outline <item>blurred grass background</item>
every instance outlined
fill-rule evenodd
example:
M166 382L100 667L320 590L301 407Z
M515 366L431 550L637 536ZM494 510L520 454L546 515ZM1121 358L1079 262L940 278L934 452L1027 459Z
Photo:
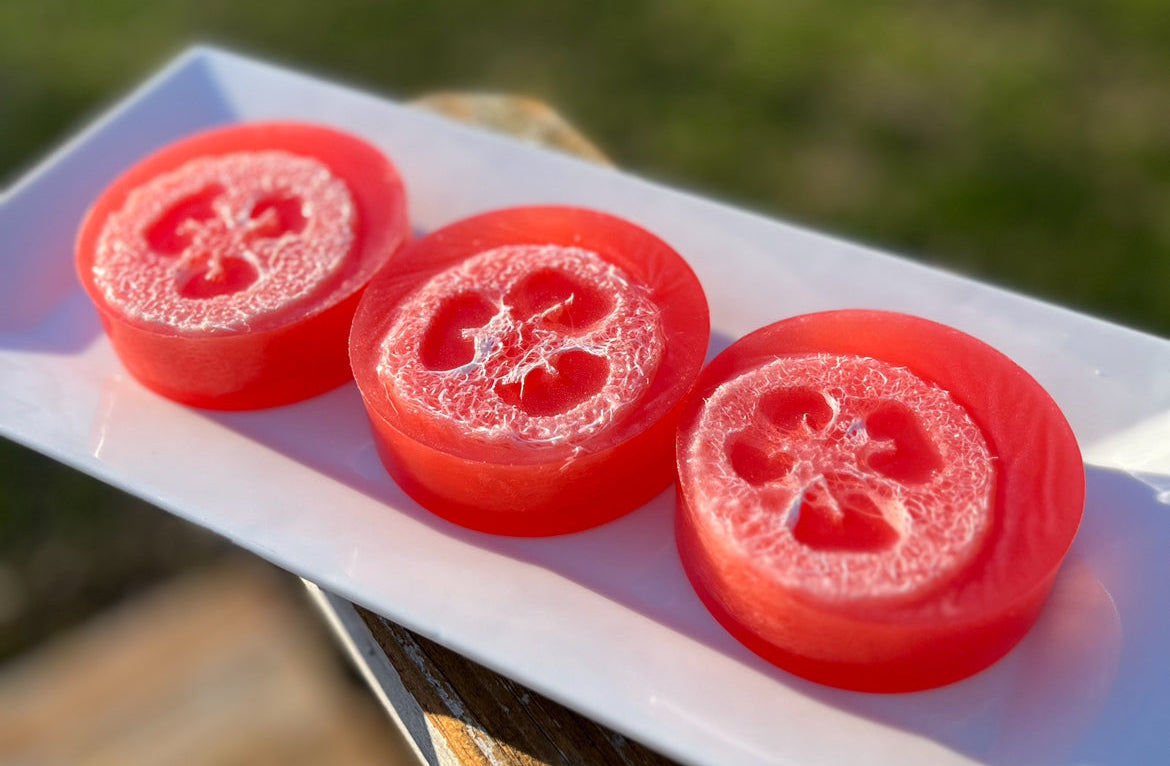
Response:
M235 0L102 0L84 4L53 0L0 0L0 180L8 181L192 41L213 42L401 99L439 90L481 90L532 95L554 106L620 164L644 175L897 252L1165 336L1170 335L1170 17L1159 0L1073 0L914 2L719 0L601 0L591 3L549 3L536 0L246 3ZM226 545L145 505L6 442L0 448L0 661L153 580L221 555Z

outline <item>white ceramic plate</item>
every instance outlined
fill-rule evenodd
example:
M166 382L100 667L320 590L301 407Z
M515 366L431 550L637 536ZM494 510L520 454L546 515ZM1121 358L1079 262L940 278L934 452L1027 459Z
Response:
M0 430L8 436L159 505L351 600L375 610L682 761L699 764L1155 762L1170 759L1170 554L1170 343L938 271L396 106L385 100L223 52L199 48L184 55L10 189L0 201ZM716 348L783 316L830 308L869 307L906 311L954 325L1000 348L1040 379L1067 413L1090 463L1086 519L1040 624L1003 662L971 679L927 694L872 696L820 688L765 665L730 639L706 613L684 579L673 543L669 492L623 520L589 532L546 540L501 539L468 532L432 518L407 499L384 474L374 453L358 395L352 384L299 405L253 413L215 414L184 408L149 393L124 374L72 272L71 239L86 206L119 171L152 149L192 131L220 123L276 118L322 121L364 136L391 155L405 174L414 222L425 230L483 210L521 203L569 203L605 209L637 221L675 245L692 263L710 296Z

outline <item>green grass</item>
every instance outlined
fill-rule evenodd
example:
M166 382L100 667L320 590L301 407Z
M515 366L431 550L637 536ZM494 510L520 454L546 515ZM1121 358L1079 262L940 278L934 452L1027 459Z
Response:
M638 172L1170 337L1170 15L1154 0L908 3L717 0L571 3L509 2L239 2L3 0L0 17L0 177L10 178L189 42L211 41L401 98L440 88L503 91L534 95L554 105L622 165ZM88 489L52 494L18 449L4 445L5 475L23 474L0 485L0 565L26 579L34 576L22 556L77 533L100 548L118 536L93 530L119 527L124 498L93 502Z
M756 0L567 3L517 2L376 3L364 2L249 4L234 2L95 2L84 6L52 0L6 0L0 17L0 174L12 174L187 43L207 39L403 98L437 88L485 89L533 94L557 106L625 167L773 214L875 244L1135 326L1170 336L1170 223L1170 130L1170 24L1154 2L1020 4L980 3L767 2Z

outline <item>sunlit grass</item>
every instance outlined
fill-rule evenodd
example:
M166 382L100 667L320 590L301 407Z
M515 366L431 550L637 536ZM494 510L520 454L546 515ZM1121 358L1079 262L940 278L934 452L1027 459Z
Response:
M534 2L324 3L251 4L230 2L107 2L87 4L9 0L0 15L0 172L10 175L184 45L207 39L402 97L440 88L486 89L535 95L555 105L625 167L771 213L866 241L1163 334L1170 334L1170 310L1164 296L1170 277L1170 225L1164 222L1170 194L1170 27L1155 3L1035 3L1021 7L985 2L887 4L713 0L555 4Z

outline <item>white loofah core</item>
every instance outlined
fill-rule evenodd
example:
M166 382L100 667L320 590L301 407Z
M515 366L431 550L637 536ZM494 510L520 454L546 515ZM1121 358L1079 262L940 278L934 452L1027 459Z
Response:
M652 381L665 352L660 313L647 288L632 282L622 270L588 250L554 245L516 245L485 251L432 278L400 305L381 347L378 373L394 406L457 425L471 436L486 440L533 444L580 444L606 429L623 410L641 398Z
M93 269L95 282L109 306L133 320L163 325L180 332L245 331L258 319L289 310L310 297L341 270L353 243L357 215L348 187L319 161L278 151L236 153L192 160L171 172L157 176L131 192L120 209L109 216L97 240Z
M780 358L721 384L705 402L685 454L681 478L693 498L691 505L708 529L729 539L751 560L763 562L779 585L826 601L889 597L920 591L953 575L975 556L990 525L994 486L992 459L980 429L947 392L900 367L865 357L820 354Z

